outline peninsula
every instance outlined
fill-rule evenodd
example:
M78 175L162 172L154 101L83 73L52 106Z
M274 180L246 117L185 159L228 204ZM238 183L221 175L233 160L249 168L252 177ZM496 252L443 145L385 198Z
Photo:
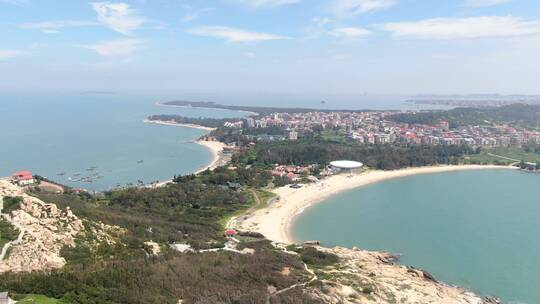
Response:
M302 110L287 112L266 108L256 116L221 119L190 118L174 115L155 115L148 118L148 122L177 126L203 126L207 132L199 142L214 151L212 169L174 178L160 187L135 187L110 191L96 195L69 190L64 193L50 193L33 186L4 185L9 191L3 198L13 203L6 215L22 219L36 208L25 202L34 202L53 213L35 212L35 222L62 233L66 216L77 222L77 229L71 229L68 237L58 236L64 241L48 248L56 262L44 268L23 269L8 264L0 275L0 289L16 295L41 294L65 303L76 303L89 299L99 299L99 303L196 303L209 302L268 303L499 303L496 299L483 297L462 288L450 286L438 281L425 270L395 264L396 257L389 253L367 251L355 248L324 248L315 243L295 244L288 232L291 220L304 209L334 194L368 184L411 175L460 170L501 169L516 168L524 163L534 168L540 161L540 133L534 129L534 115L524 114L521 104L507 109L486 112L486 121L479 125L467 125L453 112L433 112L428 121L423 113L398 113L391 111L350 111ZM40 241L25 233L21 244L12 248L9 259L23 262L26 258L19 249ZM507 121L513 107L523 119L509 127ZM90 237L92 229L102 229L104 236L97 240ZM354 164L354 168L343 167L339 164ZM114 281L115 289L108 287Z

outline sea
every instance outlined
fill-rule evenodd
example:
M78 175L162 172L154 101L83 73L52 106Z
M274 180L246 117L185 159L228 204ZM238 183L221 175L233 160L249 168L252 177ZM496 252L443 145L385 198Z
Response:
M153 114L175 114L192 117L243 117L243 113L221 110L159 106L157 102L161 100L150 97L106 95L74 95L65 96L12 96L0 98L0 176L9 176L14 172L26 170L63 184L92 191L105 191L115 188L171 179L175 175L189 174L209 164L213 157L210 151L194 142L207 131L199 129L151 124L143 123L144 119Z
M539 195L540 175L511 170L495 169L428 174L400 178L369 185L339 194L309 208L296 219L292 226L292 235L295 240L320 240L324 246L357 247L370 250L385 251L401 255L399 263L425 269L442 282L465 287L482 295L496 296L511 304L540 304L540 264L538 259L540 252L540 200Z
M189 174L207 165L213 159L209 150L193 142L206 132L201 130L183 127L175 127L142 123L147 116L158 114L175 114L191 117L225 118L244 117L245 113L225 110L162 106L157 103L173 100L210 101L232 105L254 105L280 107L308 107L312 108L416 110L438 106L417 105L405 102L409 97L398 95L351 96L347 95L315 96L304 95L252 94L191 93L162 95L138 94L120 94L112 92L79 92L66 94L33 94L0 95L0 176L9 176L15 172L25 170L63 184L92 191L105 191L115 188L171 179L175 175Z

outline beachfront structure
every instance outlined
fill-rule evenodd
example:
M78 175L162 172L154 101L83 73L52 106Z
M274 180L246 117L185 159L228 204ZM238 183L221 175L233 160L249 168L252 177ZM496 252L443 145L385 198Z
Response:
M24 186L34 184L35 180L32 173L28 171L22 171L12 174L12 181L16 184L20 186Z
M364 165L360 162L347 160L341 160L339 161L334 161L330 163L330 166L331 170L337 173L347 173L351 174L360 173L362 170Z
M17 303L14 300L10 299L7 292L0 292L0 304L12 304Z

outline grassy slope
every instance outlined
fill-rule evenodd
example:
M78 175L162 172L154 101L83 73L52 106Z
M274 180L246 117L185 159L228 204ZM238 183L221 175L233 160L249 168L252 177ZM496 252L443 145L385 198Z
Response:
M9 223L4 220L0 218L0 249L8 242L13 241L17 238L19 231Z
M17 301L17 303L22 304L60 304L59 300L47 297L43 295L38 295L31 294L27 295L23 298L21 300Z
M470 161L475 161L481 163L491 163L498 162L508 164L516 163L515 162L504 158L507 158L519 160L523 160L527 162L540 162L540 154L528 153L523 150L519 148L511 147L499 147L501 148L485 149L479 154L470 156Z

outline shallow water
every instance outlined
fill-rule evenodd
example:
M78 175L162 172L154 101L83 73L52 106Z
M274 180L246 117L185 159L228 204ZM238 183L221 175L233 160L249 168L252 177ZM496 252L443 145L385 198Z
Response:
M538 222L540 215L540 202L539 195L540 175L506 170L478 170L420 175L381 182L340 194L308 209L294 222L292 231L293 237L298 240L321 240L324 245L333 246L359 247L372 250L381 250L402 254L401 263L424 268L444 282L463 286L485 295L495 295L510 303L540 303L540 293L537 286L540 281L540 226Z
M142 121L151 114L175 113L181 115L195 117L239 117L245 114L230 111L159 106L150 98L125 96L85 96L76 95L57 97L0 97L0 129L2 133L0 152L0 176L7 176L16 171L27 170L62 183L91 190L105 190L118 185L123 186L129 183L146 182L169 179L176 174L187 174L207 165L212 159L211 153L205 148L192 142L206 132L198 129L147 124ZM103 176L94 182L70 182L68 178L76 179L90 175Z

